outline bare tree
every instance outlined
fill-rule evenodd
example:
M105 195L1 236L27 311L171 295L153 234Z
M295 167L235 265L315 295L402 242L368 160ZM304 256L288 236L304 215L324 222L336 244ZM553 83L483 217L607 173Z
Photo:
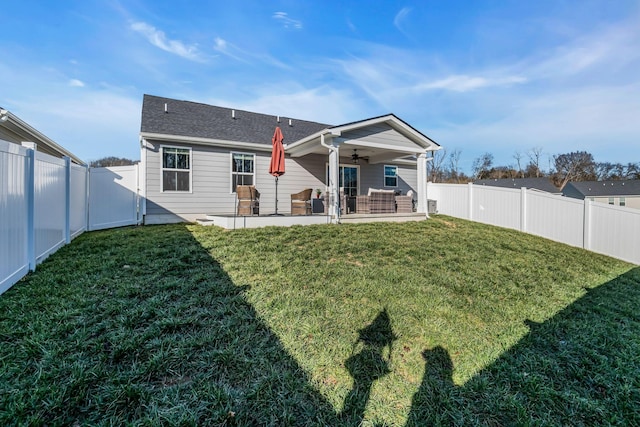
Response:
M530 165L532 165L535 172L535 177L540 177L541 175L540 162L543 151L541 147L533 147L527 154L530 161Z
M460 178L459 163L462 152L456 148L450 153L449 158L449 179L458 183L460 182Z
M569 153L554 156L555 171L554 180L557 186L561 189L570 181L587 181L596 179L596 169L593 157L590 153L583 151L577 151Z
M96 160L90 161L89 166L92 167L99 167L120 166L125 166L132 165L137 162L126 158L122 158L113 156L108 157L104 157L100 159Z
M430 181L435 182L443 181L444 169L444 163L447 156L446 149L442 149L437 151L433 152L433 159L431 162L431 174Z
M487 152L483 154L479 157L474 160L472 166L473 173L476 180L487 178L491 169L493 162L493 155Z
M525 178L524 172L522 168L522 162L523 156L521 152L518 151L514 152L513 157L515 160L517 164L517 171L521 178Z

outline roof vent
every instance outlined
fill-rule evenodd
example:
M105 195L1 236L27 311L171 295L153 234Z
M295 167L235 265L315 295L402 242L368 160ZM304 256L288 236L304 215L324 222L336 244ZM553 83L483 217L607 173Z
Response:
M293 120L289 119L289 124L290 128L292 125L292 121Z
M232 115L232 119L236 120L234 119L236 119L235 114L235 109L232 109L231 114Z
M164 105L164 112L167 113L168 113L168 105L166 102Z

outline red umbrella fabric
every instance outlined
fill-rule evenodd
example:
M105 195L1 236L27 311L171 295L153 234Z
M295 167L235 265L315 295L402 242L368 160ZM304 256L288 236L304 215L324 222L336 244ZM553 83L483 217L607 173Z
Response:
M269 169L269 173L273 176L277 177L281 176L285 174L285 157L283 145L282 143L283 139L283 135L281 129L278 127L276 127L272 140L272 153L270 165Z

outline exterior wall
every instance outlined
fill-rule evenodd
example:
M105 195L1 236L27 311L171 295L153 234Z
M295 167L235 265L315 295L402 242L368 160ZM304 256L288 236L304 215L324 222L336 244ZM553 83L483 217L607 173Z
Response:
M224 148L176 143L152 141L147 141L145 167L146 179L146 209L145 224L194 221L207 215L231 215L235 213L236 200L235 194L231 192L231 150ZM328 156L313 154L297 158L286 157L285 162L286 173L278 180L278 213L290 214L290 195L308 188L315 190L326 191L326 175ZM171 146L191 148L192 176L192 192L161 192L161 163L160 146ZM359 165L360 175L359 185L361 194L366 194L369 188L390 188L400 190L404 194L411 189L416 190L416 166L398 165L398 187L384 187L384 164L369 165L364 161ZM271 151L253 152L240 149L236 152L255 154L255 184L260 194L260 215L274 213L276 207L275 178L268 174ZM341 158L341 164L351 164L349 157Z
M229 215L234 213L236 204L235 193L231 192L231 150L224 148L153 141L147 141L146 156L146 213L145 224L185 221L193 221L206 215ZM324 190L326 156L310 155L303 158L285 158L286 174L279 178L278 187L278 213L290 213L290 194L309 188ZM192 192L161 192L161 165L160 146L171 146L192 148ZM271 151L256 152L240 149L232 151L255 154L255 184L260 194L260 214L267 214L275 212L275 178L268 174Z
M612 196L610 196L614 198L614 205L619 207L620 203L620 198L623 197L625 200L625 206L637 209L640 209L640 196ZM609 204L609 196L604 197L587 197L587 199L591 199L595 202Z
M402 165L398 165L398 187L386 187L384 184L384 165L394 165L391 162L371 165L364 163L360 168L360 194L367 194L369 188L380 189L391 189L401 191L404 195L409 190L413 190L415 194L417 191L417 172L415 166Z

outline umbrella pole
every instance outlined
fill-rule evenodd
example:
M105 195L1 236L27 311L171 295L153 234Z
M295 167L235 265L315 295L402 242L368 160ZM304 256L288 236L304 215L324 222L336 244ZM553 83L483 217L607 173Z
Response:
M279 178L277 175L275 179L276 180L275 193L275 214L277 217L278 213L278 182Z

